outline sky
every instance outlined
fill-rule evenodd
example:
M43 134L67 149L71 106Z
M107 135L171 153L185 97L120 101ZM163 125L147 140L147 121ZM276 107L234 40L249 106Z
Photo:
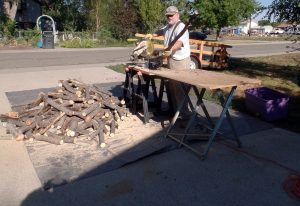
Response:
M272 0L258 0L256 1L260 3L264 6L268 6L274 1ZM263 19L263 18L266 13L266 11L263 12L254 19L257 21Z

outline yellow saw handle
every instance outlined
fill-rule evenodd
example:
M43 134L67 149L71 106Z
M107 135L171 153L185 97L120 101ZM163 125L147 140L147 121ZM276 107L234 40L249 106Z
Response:
M138 41L138 39L130 38L126 40L129 42L134 42Z

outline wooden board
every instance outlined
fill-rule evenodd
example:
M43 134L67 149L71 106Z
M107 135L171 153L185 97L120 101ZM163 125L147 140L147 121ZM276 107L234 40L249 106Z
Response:
M261 84L261 80L252 79L236 75L224 74L224 73L202 70L172 70L165 68L161 68L157 70L151 70L139 67L134 67L134 69L148 75L150 74L174 80L192 85L196 86L200 88L205 88L211 90L226 88L236 86L240 86L250 84Z
M223 44L218 42L206 40L198 40L190 39L189 41L191 45L194 44L198 44L196 45L203 44L206 46L217 47L219 47L232 48L232 46ZM151 39L156 40L164 41L164 37L162 36L155 36ZM135 36L140 38L144 38L145 36L145 34L142 34L136 33Z

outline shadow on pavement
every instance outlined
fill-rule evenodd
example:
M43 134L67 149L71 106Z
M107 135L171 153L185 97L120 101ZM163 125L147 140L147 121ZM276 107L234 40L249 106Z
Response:
M299 135L282 130L274 130L271 125L232 110L232 118L238 133L242 137L243 149L239 151L234 142L221 138L214 142L209 152L208 158L202 162L195 154L183 148L178 150L175 143L169 139L161 138L165 132L163 128L157 129L157 123L153 120L147 125L140 124L138 128L144 128L143 134L148 137L134 143L134 145L127 144L119 150L115 148L116 153L112 153L114 144L118 145L120 142L113 143L105 150L96 149L88 151L82 149L80 158L72 159L78 155L77 150L70 150L71 146L67 146L71 153L64 153L60 158L44 159L49 163L36 169L38 176L44 178L44 190L36 190L23 201L22 206L33 205L200 205L295 205L299 202L288 197L281 188L281 182L290 172L267 160L273 159L292 168L300 170L299 160L300 156L300 140ZM33 159L34 154L44 154L45 143L34 145L27 145L28 151L34 166L40 163L34 161L43 159ZM218 105L208 103L208 110L213 111L212 116L214 121L220 110ZM190 140L194 147L202 150L207 142ZM229 134L227 120L222 127L225 135ZM92 160L110 156L108 158L90 165ZM120 91L120 85L110 85L113 91ZM150 129L154 133L147 133ZM194 124L197 130L198 124ZM289 141L286 140L288 134ZM44 176L40 174L44 171Z

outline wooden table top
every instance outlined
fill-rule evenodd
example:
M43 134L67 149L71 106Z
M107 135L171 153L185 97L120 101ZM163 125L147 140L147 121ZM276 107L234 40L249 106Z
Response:
M136 66L133 69L147 75L154 75L165 78L185 83L196 86L201 88L205 88L211 90L227 88L235 86L238 86L250 84L261 84L260 80L248 78L236 75L228 74L217 72L198 69L196 70L172 70L165 68L160 68L156 70L148 69Z

